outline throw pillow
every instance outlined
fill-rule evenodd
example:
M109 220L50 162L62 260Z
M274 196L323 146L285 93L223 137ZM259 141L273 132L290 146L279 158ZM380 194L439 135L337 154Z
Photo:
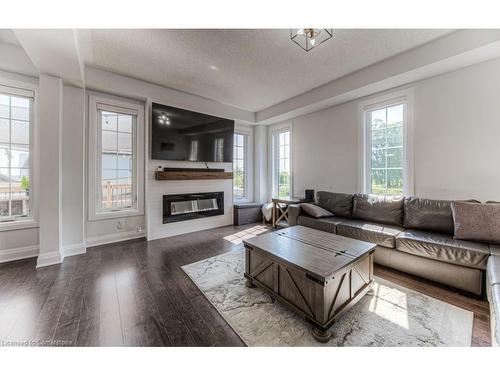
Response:
M455 201L451 203L454 222L454 238L464 240L473 240L500 244L500 204L496 203L486 203L488 204L460 202Z
M300 206L301 208L306 214L315 218L319 218L330 217L335 216L331 212L327 210L313 204L307 203L301 203Z

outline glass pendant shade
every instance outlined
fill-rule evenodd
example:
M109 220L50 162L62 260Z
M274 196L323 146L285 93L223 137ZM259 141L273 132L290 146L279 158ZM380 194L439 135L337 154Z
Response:
M326 29L304 28L297 29L290 29L290 36L292 41L294 42L307 52L329 39L333 37L333 29Z

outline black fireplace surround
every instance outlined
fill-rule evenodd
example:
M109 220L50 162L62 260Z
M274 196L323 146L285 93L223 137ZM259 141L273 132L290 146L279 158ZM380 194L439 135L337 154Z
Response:
M201 218L215 216L224 214L224 192L211 192L207 193L184 194L168 195L163 195L163 223L167 223Z

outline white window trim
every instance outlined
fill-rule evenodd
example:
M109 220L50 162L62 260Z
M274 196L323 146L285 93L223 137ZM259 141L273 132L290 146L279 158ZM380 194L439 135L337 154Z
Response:
M247 127L242 125L236 124L235 127L235 134L240 134L244 135L245 143L244 147L245 157L244 171L245 193L245 197L236 197L233 192L233 201L240 203L249 202L253 201L253 180L254 173L253 166L253 128Z
M294 149L293 145L294 141L293 134L293 122L286 122L269 126L269 170L270 174L269 179L270 183L269 190L271 193L271 198L275 198L278 197L277 185L277 179L278 147L276 147L276 137L278 133L289 130L290 134L290 196L294 197L294 174L293 161Z
M369 193L371 189L371 177L370 173L371 161L371 156L368 150L371 146L371 140L369 136L369 131L366 120L366 112L392 105L403 103L405 104L404 119L404 142L403 146L404 152L404 178L403 183L404 189L403 193L406 197L414 195L414 149L413 145L414 123L414 88L407 89L398 91L374 97L359 103L358 108L358 112L359 116L358 121L360 125L358 146L359 150L358 175L358 191L365 193Z
M88 166L88 219L92 221L133 216L144 215L144 189L145 181L144 152L145 126L144 105L97 95L89 95L88 117L89 121L89 143ZM136 134L134 148L135 152L133 162L136 173L136 177L133 182L137 196L132 198L137 202L136 207L111 211L98 211L97 206L99 198L99 188L98 184L101 179L97 177L100 172L100 152L98 155L99 147L99 130L98 109L108 108L109 110L123 113L137 115Z
M26 217L13 218L0 223L0 232L5 231L34 228L39 226L38 208L39 178L39 157L38 106L38 84L19 80L0 77L0 91L8 94L24 96L32 96L33 100L33 104L30 115L33 119L30 123L30 185L32 188L30 191L30 215Z

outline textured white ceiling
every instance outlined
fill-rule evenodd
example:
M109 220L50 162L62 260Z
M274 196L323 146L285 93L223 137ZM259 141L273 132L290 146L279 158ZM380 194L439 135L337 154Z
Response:
M213 30L78 30L78 37L84 64L206 97L250 111L258 111L375 63L448 34L451 30L366 30L334 30L334 37L310 52L306 52L291 41L288 29Z

